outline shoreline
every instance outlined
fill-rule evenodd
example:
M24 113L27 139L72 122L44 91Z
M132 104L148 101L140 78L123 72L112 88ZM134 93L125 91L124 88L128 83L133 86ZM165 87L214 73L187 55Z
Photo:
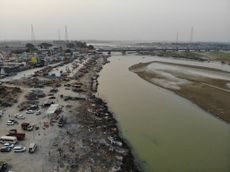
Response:
M114 113L110 111L106 101L99 96L95 96L95 94L93 94L93 98L94 97L105 106L106 110L106 113L110 114L112 119L114 122L115 127L118 132L117 133L117 137L122 143L124 148L128 149L128 153L123 162L125 165L125 169L124 167L123 171L132 172L130 171L136 172L140 172L141 170L141 166L140 168L139 164L135 158L133 154L133 152L130 143L126 140L122 134L120 127L118 126L118 122L115 116L114 117ZM107 62L103 65L101 69L98 73L97 76L96 83L97 87L99 85L98 80L99 76L100 78L100 72L107 63L110 63L107 58ZM98 87L95 88L97 89L92 88L94 92L98 93Z
M153 71L147 71L147 66L156 63L164 64L174 66L179 66L186 67L190 68L199 69L203 69L206 71L210 71L223 72L220 70L215 70L217 69L212 70L208 68L198 66L184 65L172 63L168 63L151 61L146 63L140 63L129 67L130 71L135 73L141 78L152 84L156 85L162 88L169 90L173 92L177 95L187 99L188 100L197 105L201 108L207 112L229 124L230 122L230 110L227 102L230 102L230 88L226 85L230 82L225 80L219 79L213 79L203 77L199 77L191 76L177 72L171 71L169 69L164 71L170 72L174 76L182 80L188 81L188 83L183 84L175 86L180 88L172 88L165 85L160 82L157 82L158 80L166 82L171 82L170 79L165 78L160 74ZM228 73L230 72L225 72Z
M124 148L128 149L128 154L124 160L123 162L128 164L125 165L126 167L125 169L130 171L140 172L141 171L140 167L136 161L136 160L132 152L131 146L129 142L128 143L128 139L127 141L122 134L120 127L118 126L118 122L115 117L113 112L110 111L107 105L107 102L101 98L100 97L96 97L96 99L97 99L103 103L108 110L107 113L109 113L111 115L113 122L114 120L114 125L115 125L117 130L118 130L117 136L118 140L120 140L122 143Z
M136 154L135 153L135 152L131 144L124 136L121 131L121 129L117 120L115 116L114 117L115 113L110 110L109 109L109 108L105 99L104 99L99 96L100 97L95 97L101 100L105 103L108 109L108 113L110 113L112 115L113 119L115 122L115 124L114 124L118 130L118 133L117 134L119 138L122 142L125 148L127 148L129 150L129 154L127 158L129 163L131 166L132 167L134 167L134 171L137 172L141 172L143 170L141 164L141 163Z

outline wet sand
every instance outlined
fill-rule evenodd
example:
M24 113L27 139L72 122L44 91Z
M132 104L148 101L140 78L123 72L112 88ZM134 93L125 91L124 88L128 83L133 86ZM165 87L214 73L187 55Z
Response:
M174 92L178 95L188 99L199 106L205 110L229 123L230 121L230 108L229 104L230 100L230 96L229 79L228 80L229 73L223 71L210 68L201 67L189 65L184 65L171 63L159 62L149 62L147 63L141 63L134 65L129 68L130 71L134 72L143 79L149 82L166 89L170 90ZM202 74L191 73L191 71L198 71ZM181 70L177 70L176 68L181 68ZM163 65L163 67L159 68L160 65ZM152 69L149 68L152 67Z

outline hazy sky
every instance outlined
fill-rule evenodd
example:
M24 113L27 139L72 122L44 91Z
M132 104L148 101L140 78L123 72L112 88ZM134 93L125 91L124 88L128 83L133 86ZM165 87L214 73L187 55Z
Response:
M33 24L36 39L58 39L58 30L60 30L61 38L64 39L64 26L68 26L69 39L89 39L112 40L141 40L164 41L176 41L176 32L179 32L179 41L188 41L190 38L190 32L192 25L194 28L194 41L225 41L230 42L230 0L0 0L0 40L12 39L17 40L21 39L26 40L31 39L30 25Z

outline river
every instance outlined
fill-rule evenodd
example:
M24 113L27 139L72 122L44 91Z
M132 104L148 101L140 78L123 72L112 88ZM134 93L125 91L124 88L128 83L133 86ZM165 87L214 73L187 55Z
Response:
M111 111L114 112L123 136L127 139L131 146L134 154L138 160L144 171L157 172L230 172L230 126L226 123L201 109L197 106L184 98L178 96L172 92L156 86L147 82L128 70L129 67L140 62L146 62L155 60L187 64L195 64L230 71L230 67L216 63L186 61L167 58L134 56L131 55L127 56L114 56L110 58L111 63L107 64L100 73L99 82L98 95L106 101Z

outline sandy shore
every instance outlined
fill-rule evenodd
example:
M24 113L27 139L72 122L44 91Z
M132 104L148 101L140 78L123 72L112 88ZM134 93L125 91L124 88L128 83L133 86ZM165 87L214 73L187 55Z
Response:
M230 89L229 85L230 81L230 73L226 72L220 70L209 68L195 66L170 63L158 62L149 62L147 63L141 63L134 65L129 68L130 71L134 72L143 79L149 82L166 89L170 90L183 97L191 101L199 106L205 110L229 123L230 121L230 108L229 104L230 100Z

